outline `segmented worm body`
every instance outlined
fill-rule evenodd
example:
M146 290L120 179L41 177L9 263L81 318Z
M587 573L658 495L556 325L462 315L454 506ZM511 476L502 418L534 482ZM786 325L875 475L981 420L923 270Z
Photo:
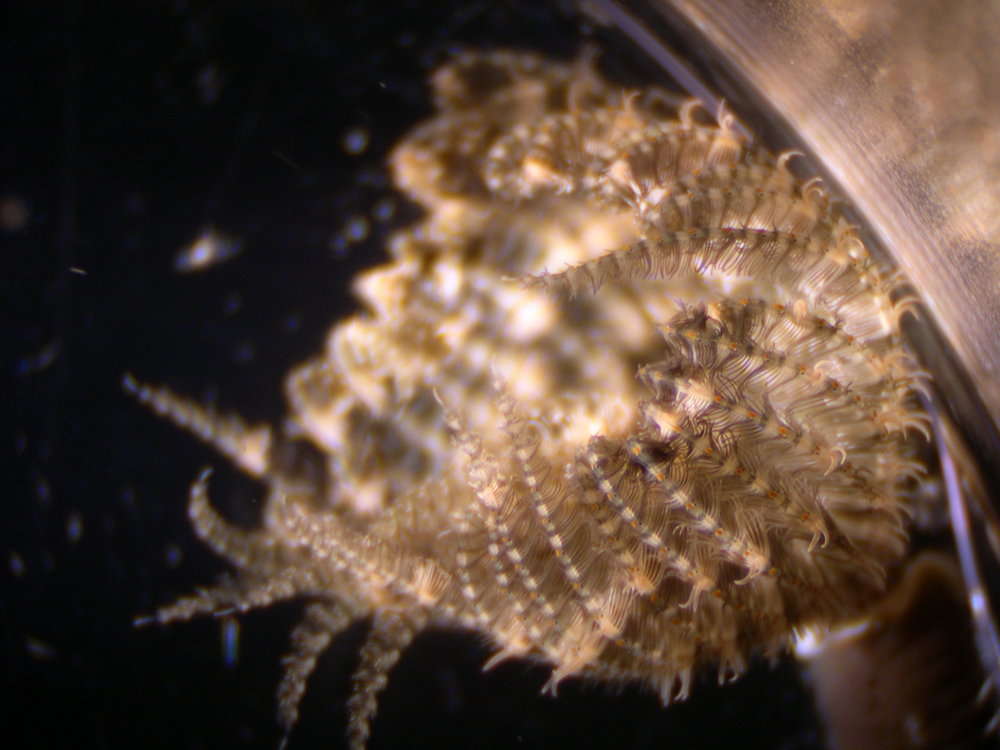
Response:
M796 179L789 161L739 137L726 113L716 120L660 91L624 92L600 78L588 60L559 64L521 53L462 54L433 75L437 114L398 144L391 161L396 186L427 211L423 220L392 238L390 263L363 274L355 283L364 311L334 326L325 352L289 375L290 426L284 435L216 416L162 389L127 380L136 397L219 447L270 488L262 527L250 532L234 529L210 507L205 475L191 489L191 517L200 536L239 571L238 578L163 607L152 619L168 622L301 596L312 600L294 637L279 695L281 724L291 730L309 672L330 640L355 619L372 618L350 702L352 747L363 748L386 675L415 634L427 625L469 628L486 635L497 650L489 664L514 656L551 664L550 691L570 676L646 682L666 701L687 697L695 670L714 669L722 681L741 675L753 655L781 653L796 630L830 626L863 612L883 595L887 574L907 550L907 490L922 470L912 444L927 428L914 396L923 378L899 336L899 318L911 302L900 293L901 279L877 263L818 182ZM312 442L327 458L327 480L321 487L282 468L270 446L299 440Z

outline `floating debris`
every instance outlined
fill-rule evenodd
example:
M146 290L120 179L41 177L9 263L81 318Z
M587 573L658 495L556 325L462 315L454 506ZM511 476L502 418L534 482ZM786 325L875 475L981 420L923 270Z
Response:
M174 259L174 270L179 273L190 273L199 272L227 261L237 256L242 250L242 243L232 236L224 234L210 228L203 231L195 241L181 250Z
M369 144L370 138L368 131L360 127L355 127L348 131L342 138L342 147L347 154L354 156L362 154L367 148Z
M9 554L9 569L13 577L19 578L26 572L26 566L24 560L17 552L12 550Z
M238 663L239 655L240 624L238 620L233 617L225 617L222 621L222 628L221 632L222 644L222 656L224 665L228 668L232 668Z
M395 201L391 198L383 198L376 203L372 210L372 214L375 219L380 222L386 222L392 219L395 214L396 208Z
M56 649L50 644L35 636L29 635L25 637L25 648L29 654L38 661L51 661L55 659L57 655Z
M16 376L24 376L41 372L50 367L55 361L61 352L61 342L60 338L55 338L36 353L20 357L15 364L14 371Z
M26 201L20 197L8 194L0 196L0 229L6 232L13 233L21 231L27 226L30 216L30 210Z
M68 515L66 528L67 540L72 544L78 543L82 537L83 533L83 519L80 511L74 510Z

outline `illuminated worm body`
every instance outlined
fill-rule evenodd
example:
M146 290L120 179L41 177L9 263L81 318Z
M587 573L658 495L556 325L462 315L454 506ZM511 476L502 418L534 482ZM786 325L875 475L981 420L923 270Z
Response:
M909 304L899 278L882 270L816 181L800 182L789 170L789 160L742 141L724 114L712 125L659 90L625 94L601 79L587 61L561 65L527 55L496 53L462 55L433 75L437 114L400 143L391 160L397 186L427 210L422 221L391 239L392 262L360 276L355 287L366 309L334 327L325 353L292 373L288 381L292 415L283 441L309 440L329 459L327 484L306 481L276 465L270 429L219 418L161 389L126 380L137 398L214 444L271 487L261 528L248 533L231 527L209 505L205 474L191 489L191 517L201 538L239 570L237 581L198 591L151 617L165 623L204 613L248 609L299 595L313 600L297 630L279 694L281 721L290 730L310 671L330 639L358 618L373 618L350 698L352 748L363 748L386 675L418 630L431 625L471 628L487 636L497 649L490 665L512 656L551 664L550 691L568 676L648 682L666 702L687 696L695 669L713 667L724 681L740 675L753 654L777 655L803 628L835 625L873 605L907 548L907 491L922 471L910 441L928 429L914 398L923 378L901 341L898 320Z

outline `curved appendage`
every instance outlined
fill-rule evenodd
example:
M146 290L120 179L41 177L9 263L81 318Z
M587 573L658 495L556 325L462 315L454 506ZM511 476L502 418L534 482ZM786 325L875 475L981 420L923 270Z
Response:
M398 661L402 653L427 621L426 613L414 612L405 613L392 610L376 612L367 638L361 649L359 663L352 680L353 684L352 693L348 701L348 708L350 717L348 731L350 750L364 750L371 730L371 720L376 711L378 694L386 687L389 673Z
M187 430L234 462L242 470L255 477L264 477L270 469L271 428L266 425L251 427L236 415L222 415L189 399L180 396L165 388L140 382L127 372L122 379L123 388L140 402L183 429Z
M308 605L303 618L294 629L291 637L292 649L282 660L284 671L277 693L279 722L286 733L281 743L283 748L286 743L288 736L298 720L299 708L309 677L314 670L318 659L334 638L346 629L355 618L343 605L335 601L321 601Z

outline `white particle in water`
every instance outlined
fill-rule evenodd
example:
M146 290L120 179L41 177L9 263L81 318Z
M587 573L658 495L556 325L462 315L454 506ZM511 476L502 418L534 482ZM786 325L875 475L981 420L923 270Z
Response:
M10 551L9 556L9 568L11 573L15 578L19 578L24 574L26 567L24 560L16 551Z
M362 154L367 148L369 141L369 135L368 131L360 127L355 127L348 131L342 138L342 147L347 154L354 156Z
M351 242L362 242L368 237L370 228L368 220L363 216L358 215L351 218L346 225L344 232L347 239Z
M79 511L74 510L69 515L67 519L66 532L68 541L73 544L77 543L82 538L83 530L83 521L82 516Z

